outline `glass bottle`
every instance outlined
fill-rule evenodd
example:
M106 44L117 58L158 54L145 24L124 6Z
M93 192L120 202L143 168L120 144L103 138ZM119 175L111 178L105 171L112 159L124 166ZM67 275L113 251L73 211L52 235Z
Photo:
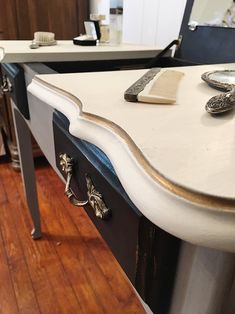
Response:
M109 41L111 45L117 45L121 43L122 41L122 37L123 17L123 0L110 0L110 14L109 33Z

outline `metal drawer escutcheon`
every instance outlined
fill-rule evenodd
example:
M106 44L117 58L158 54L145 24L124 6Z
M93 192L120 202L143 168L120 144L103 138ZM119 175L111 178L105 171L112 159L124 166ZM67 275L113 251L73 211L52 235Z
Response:
M94 210L96 217L105 220L109 219L111 216L111 210L108 208L106 206L103 200L102 194L98 192L95 188L90 177L86 174L86 180L88 192L87 190L88 200L88 201L91 206Z
M6 75L3 75L2 78L1 93L3 94L9 92L13 91L12 90L12 85L9 79Z
M70 186L71 181L72 177L73 169L73 159L66 154L61 153L59 156L60 160L60 164L63 172L65 172L65 174L67 174L65 189L64 193L68 198L71 203L76 206L83 206L87 204L88 203L87 199L86 201L79 201L74 194Z
M59 154L60 164L63 172L67 175L66 180L65 190L64 192L65 194L68 198L71 203L76 206L83 206L88 204L86 203L89 203L93 209L96 216L97 217L101 219L106 220L111 217L111 210L107 208L103 200L101 193L98 192L95 188L90 177L86 174L85 179L86 177L88 200L82 201L78 200L76 196L74 194L70 186L71 181L73 172L73 167L74 163L73 158L64 153Z

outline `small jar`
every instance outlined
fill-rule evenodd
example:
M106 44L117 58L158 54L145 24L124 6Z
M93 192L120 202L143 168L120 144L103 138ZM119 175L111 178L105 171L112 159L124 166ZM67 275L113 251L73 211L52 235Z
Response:
M105 43L109 41L109 29L108 25L103 24L106 18L106 16L102 14L90 14L90 19L96 23L98 23L100 35L99 42L101 43Z

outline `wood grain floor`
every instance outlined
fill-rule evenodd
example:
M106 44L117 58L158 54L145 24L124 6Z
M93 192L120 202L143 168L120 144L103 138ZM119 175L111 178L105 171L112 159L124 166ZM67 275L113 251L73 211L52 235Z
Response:
M42 220L43 238L36 241L32 240L30 236L32 225L25 201L20 173L16 173L8 163L0 163L0 313L6 314L25 313L35 314L40 313L46 314L65 313L71 314L82 313L145 313L139 301L120 267L82 208L76 208L69 204L63 193L64 186L47 163L43 162L36 167L37 184Z

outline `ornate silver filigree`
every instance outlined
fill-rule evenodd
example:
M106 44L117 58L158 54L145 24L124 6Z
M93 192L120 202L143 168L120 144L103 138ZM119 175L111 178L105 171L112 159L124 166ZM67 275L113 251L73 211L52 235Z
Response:
M95 187L92 182L91 178L86 174L86 178L87 188L88 189L87 193L88 197L88 201L91 206L94 210L96 217L106 220L111 217L111 210L108 208L106 206L103 200L101 193L96 190Z
M61 153L59 156L60 160L60 164L63 172L67 175L66 180L66 184L64 192L65 194L68 198L71 203L76 206L83 206L87 204L88 202L87 200L83 201L78 200L78 199L73 192L70 186L72 177L73 169L73 159L69 156L66 154Z
M233 70L219 70L217 71L212 71L206 72L201 75L202 80L203 80L209 85L214 88L219 89L224 91L228 91L232 89L235 85L235 71Z
M84 201L81 201L77 199L72 190L70 186L71 181L72 177L73 169L74 162L72 158L66 154L61 153L59 156L60 160L60 164L63 172L65 172L66 176L66 184L64 193L68 198L73 205L78 206L83 206L89 203L90 205L93 209L95 214L98 218L106 220L111 217L111 211L105 204L102 197L101 193L96 190L95 187L92 182L91 178L86 174L85 178L86 178L88 200Z
M206 111L212 114L219 114L233 109L235 104L235 89L232 89L231 92L229 92L222 94L217 95L211 98L207 103L205 107Z
M132 102L134 102L138 101L137 97L139 93L143 90L147 84L148 83L152 80L161 69L159 68L153 68L147 72L138 80L125 91L124 96L125 100Z

